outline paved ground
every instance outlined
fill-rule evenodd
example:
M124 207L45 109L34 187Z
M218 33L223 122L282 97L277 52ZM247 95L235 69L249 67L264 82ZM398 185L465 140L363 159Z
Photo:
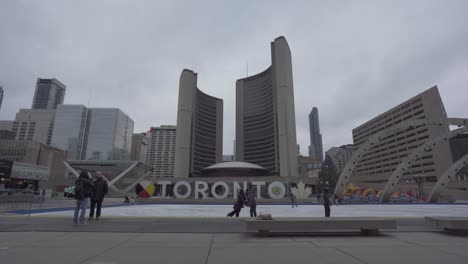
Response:
M46 263L50 264L77 263L97 264L124 263L236 263L340 263L377 263L381 264L410 263L438 264L443 263L468 263L467 237L458 237L435 232L395 232L376 237L354 236L294 236L260 237L246 234L230 233L141 233L61 232L1 232L0 253L1 263Z
M356 233L334 233L290 234L265 237L244 233L244 218L208 217L140 217L104 216L100 221L92 221L86 226L73 226L70 216L33 216L10 214L0 214L0 264L21 263L78 263L83 264L166 263L257 263L273 264L278 263L376 263L381 264L422 263L426 264L437 263L468 263L468 237L449 235L434 227L420 217L397 217L397 230L383 230L380 236L361 236ZM45 204L44 208L67 206L74 205L68 201L55 201L51 204Z

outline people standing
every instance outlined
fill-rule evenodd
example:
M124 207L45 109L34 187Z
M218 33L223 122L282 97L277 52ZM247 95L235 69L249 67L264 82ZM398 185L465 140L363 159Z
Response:
M101 215L101 209L103 200L108 191L108 185L106 181L104 180L102 175L98 174L96 177L96 180L94 184L93 189L91 200L91 206L89 216L89 221L90 219L91 221L94 216L94 211L97 204L96 213L96 220L98 220Z
M295 196L291 191L290 194L291 204L292 208L293 208L298 206L296 202L296 198Z
M250 208L250 217L257 217L256 206L256 202L255 193L253 189L251 188L247 190L246 195L247 202L246 203Z
M328 189L325 189L324 193L322 193L322 199L325 210L325 217L330 217L330 209L331 203L328 196Z
M76 205L74 213L73 224L78 225L78 215L80 211L79 222L81 224L86 225L85 219L86 209L89 204L89 202L92 190L92 184L88 176L88 174L84 169L80 174L78 179L75 182L75 193Z
M237 200L234 205L233 208L234 210L226 215L229 217L233 217L235 215L237 216L235 217L239 217L240 212L243 207L244 207L245 201L245 195L243 190L240 190L238 194Z
M45 197L46 193L45 189L42 190L41 199L43 203L45 201Z

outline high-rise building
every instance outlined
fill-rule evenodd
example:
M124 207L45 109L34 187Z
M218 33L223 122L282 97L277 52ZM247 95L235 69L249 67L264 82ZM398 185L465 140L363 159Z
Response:
M36 84L35 92L32 105L32 109L56 109L58 104L63 104L66 88L66 86L55 78L49 79L44 79L38 78Z
M309 157L313 158L320 165L323 161L323 154L322 135L320 134L319 117L318 110L315 106L313 108L309 115L310 140L309 153Z
M288 43L284 37L278 37L271 44L272 65L264 71L258 74L237 80L236 85L236 161L243 161L259 165L269 170L271 175L290 176L298 176L298 168L296 131L291 53Z
M419 146L430 140L448 133L449 129L448 125L420 125L416 126L410 126L398 132L388 135L370 149L357 164L355 174L352 180L359 182L361 188L369 186L373 188L384 186L375 186L376 183L385 184L393 172L406 157ZM420 119L435 120L445 120L447 117L437 86L435 86L379 115L365 123L352 130L354 145L356 149L373 135L379 132L399 124L403 122ZM452 162L452 158L448 142L443 142L434 146L414 163L406 172L404 177L410 177L418 178L430 183L436 182L438 177L442 175Z
M190 70L184 69L180 77L177 119L176 148L175 171L175 177L195 177L200 176L200 171L205 168L216 163L221 162L222 156L223 110L223 101L219 99L204 93L197 87L197 74Z
M351 143L347 145L343 145L339 147L333 147L326 151L326 155L329 156L332 160L336 168L338 173L341 173L348 162L352 157L354 149L354 147Z
M21 109L16 115L13 125L12 130L15 134L15 140L32 140L46 145L50 145L53 131L55 115L55 110L39 109Z
M153 167L152 177L174 177L175 164L176 150L176 126L168 125L163 125L159 127L151 127L150 131L146 135L148 142L148 146L146 152L146 161L145 163Z
M119 109L113 108L90 108L88 112L87 128L84 147L85 159L90 160L126 160L130 158L132 140L134 125L134 121Z
M134 121L119 109L113 108L87 108L82 105L60 105L57 110L57 114L55 120L55 127L53 134L52 144L53 146L67 151L67 158L79 160L125 160L130 159Z
M145 164L146 160L147 144L147 140L146 133L134 133L132 137L132 144L131 155L130 159L132 160L139 161Z
M4 91L2 86L0 86L0 110L2 105L2 104L4 96Z
M3 130L12 131L14 121L11 121L3 120L1 121L0 122L0 130Z
M85 140L86 126L88 113L88 109L83 105L58 105L56 112L52 137L51 145L57 148L62 149L67 151L67 159L74 160L79 160L83 159L83 151Z

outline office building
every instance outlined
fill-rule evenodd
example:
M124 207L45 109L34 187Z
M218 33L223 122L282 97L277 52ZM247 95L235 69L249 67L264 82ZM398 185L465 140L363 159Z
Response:
M12 131L14 121L10 121L4 120L2 121L0 121L0 130L3 130Z
M119 109L113 108L87 108L82 105L59 105L57 109L52 139L51 141L53 146L67 151L67 158L74 160L125 160L130 159L134 121Z
M271 42L271 52L272 64L265 71L249 77L237 80L236 85L236 160L256 164L269 170L270 175L289 176L298 176L297 146L292 69L291 52L285 37L280 37Z
M323 154L322 135L320 134L319 117L318 110L315 106L313 108L309 115L310 140L309 152L309 156L319 164L323 163Z
M234 161L234 155L223 155L222 160L224 162Z
M0 183L7 188L20 189L25 188L29 185L33 186L35 191L44 188L58 190L63 190L63 188L73 182L65 178L65 167L63 163L66 159L64 151L53 147L30 140L0 140L0 160L13 162L14 166L16 162L20 162L15 166L22 169L19 171L10 171L11 175L6 175L2 178Z
M386 183L390 176L403 160L414 150L429 140L442 136L449 132L449 125L421 125L417 126L411 126L392 134L388 135L370 149L357 164L355 174L353 180L359 182L361 187L367 187L380 188ZM397 125L403 122L420 119L435 120L445 120L447 117L437 86L435 86L373 118L369 121L352 130L354 146L357 148L369 139L374 134ZM442 175L452 162L452 158L448 142L443 142L435 146L417 161L413 163L412 167L405 173L405 178L417 178L427 183L435 183L438 177Z
M132 140L134 125L134 121L119 109L113 108L90 108L88 112L87 124L85 140L84 159L89 160L128 160L130 157Z
M336 168L338 173L341 173L350 159L351 159L354 151L354 147L351 143L347 145L343 145L339 147L333 147L326 151L326 156L330 156L330 157Z
M175 177L195 177L200 176L200 171L205 168L222 161L222 154L223 112L223 101L219 99L204 93L197 87L197 74L190 70L184 69L180 77L177 119L176 148L175 169Z
M146 160L147 144L147 140L146 133L134 133L132 137L132 142L131 155L130 159L132 160L139 161L145 164Z
M35 92L32 105L32 109L56 109L58 104L64 104L64 99L66 88L66 86L55 78L49 79L44 79L38 78L36 84Z
M83 159L83 151L85 140L86 127L88 110L84 105L58 105L57 108L54 123L54 128L52 136L51 145L60 149L66 150L67 155L67 159L76 160Z
M15 134L15 140L32 140L45 145L50 145L53 131L55 115L55 110L39 109L20 109L16 116L12 126L12 130Z
M147 137L148 145L146 153L146 164L147 164L153 167L152 177L174 177L175 162L176 154L176 126L168 125L163 125L159 127L151 127L150 131L147 133Z

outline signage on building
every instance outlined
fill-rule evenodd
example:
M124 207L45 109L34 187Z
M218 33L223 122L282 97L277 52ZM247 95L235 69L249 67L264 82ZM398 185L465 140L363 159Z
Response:
M49 172L48 168L44 167L37 166L25 163L15 162L14 161L10 177L13 178L21 179L36 180L47 181L49 178Z
M247 190L249 186L254 189L256 194L257 199L281 199L285 197L288 189L295 194L297 198L306 198L311 194L310 187L306 188L302 181L296 185L298 187L290 187L291 183L276 181L269 182L261 181L244 181L240 182L236 181L229 182L219 181L212 183L208 183L204 181L178 181L161 180L152 182L151 183L154 193L154 188L155 186L159 187L161 197L167 197L169 186L173 186L172 191L174 198L179 199L186 199L190 198L197 199L205 199L209 198L218 199L225 199L229 197L236 198L240 189ZM137 194L142 198L147 198L153 194L147 195L147 192L144 192L144 186L148 186L149 181L144 181L140 183L143 187L137 189ZM140 193L144 193L145 197L141 196ZM301 194L305 192L305 196Z

